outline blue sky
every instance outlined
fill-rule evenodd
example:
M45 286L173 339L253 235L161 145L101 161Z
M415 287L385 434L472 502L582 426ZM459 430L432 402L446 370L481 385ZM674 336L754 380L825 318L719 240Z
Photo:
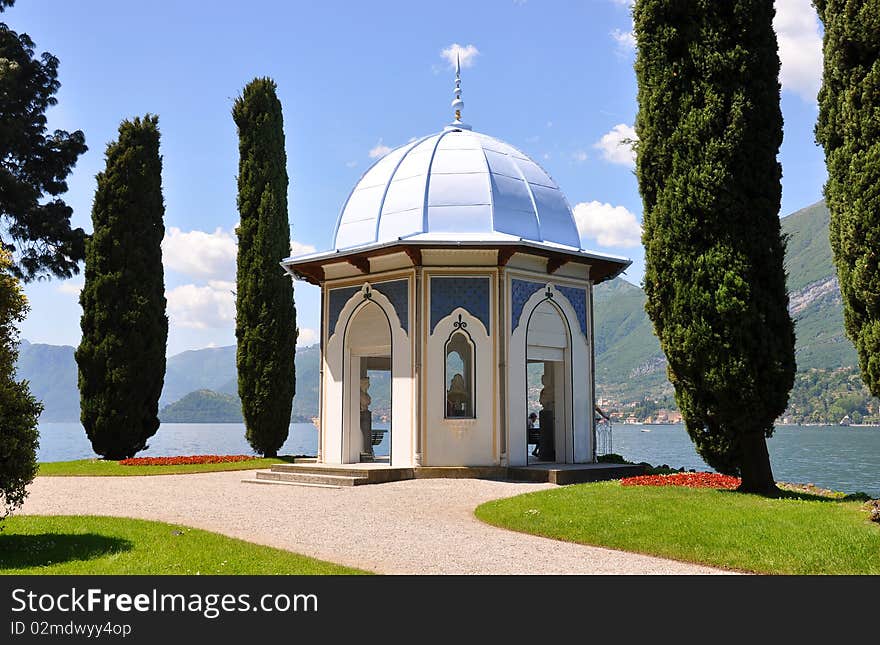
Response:
M626 0L491 0L457 4L445 2L224 2L21 0L0 19L34 39L38 52L49 51L60 59L58 105L49 112L50 128L83 129L89 149L72 172L67 200L74 209L74 224L91 231L90 208L106 144L115 138L120 120L149 112L160 115L167 238L163 248L170 320L169 354L200 347L233 344L235 257L237 138L231 115L232 101L255 75L275 78L284 110L292 236L297 249L329 249L338 211L359 177L383 151L442 128L449 120L453 74L449 60L453 45L462 47L464 119L476 129L506 141L532 156L552 175L574 207L585 247L632 257L635 263L625 278L638 285L643 272L643 253L638 240L641 205L629 151L618 140L630 133L637 107L630 16ZM782 215L820 200L825 174L823 157L813 138L821 63L819 24L809 0L777 0L785 138L780 155L784 173ZM77 345L79 338L78 278L27 285L32 309L21 335L32 342ZM296 299L302 343L314 342L319 324L318 289L297 282Z

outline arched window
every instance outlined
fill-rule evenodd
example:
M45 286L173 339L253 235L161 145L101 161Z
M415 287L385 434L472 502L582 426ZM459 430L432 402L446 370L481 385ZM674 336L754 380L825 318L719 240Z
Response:
M445 345L445 399L446 405L445 418L475 418L474 395L474 356L473 343L466 332L458 330L451 334Z

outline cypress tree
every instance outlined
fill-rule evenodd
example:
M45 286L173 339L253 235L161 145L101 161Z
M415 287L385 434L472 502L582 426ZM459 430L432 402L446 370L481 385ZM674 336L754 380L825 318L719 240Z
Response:
M81 421L96 453L108 459L126 459L147 448L147 441L159 428L158 402L164 382L166 345L168 329L161 248L164 233L158 117L149 115L120 123L118 141L109 143L106 152L106 169L97 175L97 187L92 210L93 232L86 249L85 284L80 296L82 339L75 355L79 368L79 387L81 399Z
M36 451L38 447L38 419L43 407L30 393L27 382L15 380L16 361L18 356L18 326L24 319L28 310L27 301L13 272L13 265L10 253L4 249L0 249L0 522L22 504L27 494L26 488L37 474Z
M266 456L274 456L287 438L295 389L294 357L297 334L292 282L279 266L279 262L290 254L287 198L288 180L281 104L276 94L276 84L270 78L257 78L247 85L234 103L233 116L239 135L238 207L239 211L237 270L236 323L238 385L248 441L255 451Z
M845 330L857 349L862 378L873 395L880 397L880 4L875 0L817 0L815 4L825 28L823 47L824 57L823 85L819 93L819 117L816 129L817 140L824 147L828 176L824 191L830 214L830 239L844 306Z
M646 256L645 279L646 307L668 361L668 372L688 432L703 460L720 472L742 476L742 491L776 494L766 443L776 419L786 407L795 372L793 324L789 316L783 264L784 247L779 220L781 167L776 159L782 136L778 75L780 66L773 24L773 0L693 0L637 0L634 10L637 43L638 117L637 175L644 206L643 234Z

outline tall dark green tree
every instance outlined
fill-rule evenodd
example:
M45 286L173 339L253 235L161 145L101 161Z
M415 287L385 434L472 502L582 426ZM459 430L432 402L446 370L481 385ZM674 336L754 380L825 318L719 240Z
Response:
M8 251L0 249L0 522L21 505L27 494L27 487L37 473L36 451L38 447L37 422L43 406L30 394L27 382L15 380L15 367L18 354L18 326L24 319L28 309L27 302L18 281L12 273L12 261Z
M266 456L274 456L287 438L295 389L294 355L297 334L292 282L279 266L279 262L290 254L290 238L287 197L288 182L282 112L274 81L268 78L257 78L248 84L234 103L233 116L239 135L238 207L240 218L238 235L236 318L238 388L246 427L246 437L254 450Z
M765 440L773 433L774 420L785 410L795 371L793 324L789 316L783 264L784 244L780 230L781 168L776 158L782 135L778 74L780 66L773 24L773 0L637 0L634 10L637 43L638 117L637 174L644 207L643 234L646 256L645 279L646 307L668 361L668 372L688 432L702 458L717 471L742 476L742 491L775 494L776 490Z
M81 400L81 420L95 452L108 459L126 459L147 448L147 441L159 428L158 402L164 382L166 345L168 328L161 247L164 231L158 117L147 115L120 124L118 141L109 143L106 152L106 169L98 175L92 213L94 231L87 245L85 269L85 284L80 296L82 339L75 355L79 368L79 385Z
M78 262L84 258L85 234L81 228L70 228L72 210L60 197L68 188L66 179L77 160L87 149L83 133L58 130L47 134L46 109L58 102L54 95L60 86L57 79L58 59L46 52L35 58L34 43L27 34L18 34L0 22L0 161L0 245L13 254L12 274L27 280L48 276L69 277L78 272ZM1 0L0 11L13 4L11 0Z
M819 116L816 132L818 142L824 147L828 174L824 192L830 213L830 239L844 306L845 330L857 349L862 378L874 396L880 397L880 3L876 0L816 0L815 4L824 25L824 69L823 84L819 94Z

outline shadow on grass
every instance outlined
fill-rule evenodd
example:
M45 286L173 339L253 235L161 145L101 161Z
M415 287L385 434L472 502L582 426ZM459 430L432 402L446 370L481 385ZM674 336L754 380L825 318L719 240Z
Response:
M134 547L133 543L126 539L89 533L80 534L47 533L34 535L24 534L8 534L0 533L0 571L7 569L16 569L43 566L71 561L81 561L95 559L108 554L129 551Z
M778 497L785 499L795 499L805 501L842 502L862 502L869 501L872 497L862 492L837 496L831 496L798 491L786 490L782 489Z
M815 501L836 503L845 502L865 502L871 499L867 494L862 493L831 495L804 491L779 488L777 493L772 496L766 496L770 499L785 499L805 501ZM732 490L718 489L718 492L725 494L742 495L753 495L753 493L747 493L736 490Z

